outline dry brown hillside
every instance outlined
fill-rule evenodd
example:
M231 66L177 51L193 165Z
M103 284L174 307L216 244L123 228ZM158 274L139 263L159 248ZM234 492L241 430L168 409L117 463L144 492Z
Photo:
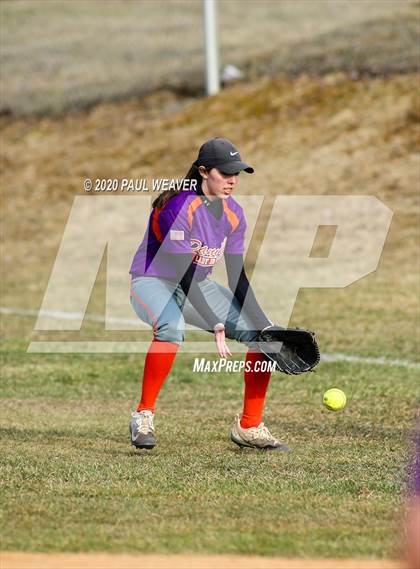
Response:
M296 307L296 318L305 316L327 337L332 348L345 349L340 334L330 332L327 324L337 316L325 307L340 303L344 311L358 307L364 310L363 326L377 327L377 336L386 325L392 338L392 348L384 338L384 349L411 356L415 354L414 315L417 307L417 279L414 267L418 261L419 133L418 76L411 74L382 78L354 80L343 74L333 74L317 79L302 76L296 79L264 78L227 89L218 96L199 100L185 99L164 90L147 97L114 104L102 104L89 111L52 118L2 119L2 187L4 212L6 216L5 245L5 291L2 304L36 309L39 305L74 196L83 193L83 178L124 178L183 177L203 140L214 135L227 136L240 147L243 156L255 166L256 176L242 176L238 192L269 195L286 194L366 194L378 196L394 211L394 218L379 270L373 276L353 286L350 295L343 291L308 291L303 293ZM360 332L354 322L345 333L351 344ZM26 295L16 286L23 278L26 284ZM375 316L375 305L382 309L381 318ZM400 339L402 329L406 332L406 341Z

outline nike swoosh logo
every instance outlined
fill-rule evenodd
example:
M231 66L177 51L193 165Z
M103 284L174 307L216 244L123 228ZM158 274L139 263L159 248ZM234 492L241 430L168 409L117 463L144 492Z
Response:
M137 436L132 428L130 424L130 430L131 440L134 442L136 440Z
M231 156L235 156L235 155L239 154L239 151L232 153L231 151L230 154Z

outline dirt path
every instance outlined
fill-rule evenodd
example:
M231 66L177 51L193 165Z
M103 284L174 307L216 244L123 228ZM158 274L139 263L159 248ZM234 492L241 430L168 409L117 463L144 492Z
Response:
M221 555L207 556L179 555L151 555L85 554L68 554L20 553L2 552L1 557L1 569L216 569L350 569L404 569L404 563L386 560L328 559L289 559L248 556L225 556Z

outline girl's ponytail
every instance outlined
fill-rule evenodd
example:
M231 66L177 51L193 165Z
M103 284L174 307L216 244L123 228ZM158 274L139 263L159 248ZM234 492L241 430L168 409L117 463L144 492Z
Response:
M182 191L182 185L180 189L173 189L162 192L153 202L152 205L153 208L162 209L165 204L173 197ZM201 188L202 178L199 172L197 162L196 160L191 166L189 170L184 179L187 180L196 180L197 184L195 186L197 190Z

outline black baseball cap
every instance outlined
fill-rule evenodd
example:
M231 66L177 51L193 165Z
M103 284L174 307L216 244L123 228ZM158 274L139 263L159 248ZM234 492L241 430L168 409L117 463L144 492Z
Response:
M254 169L246 163L242 161L238 150L229 140L219 137L215 137L205 142L200 148L198 157L195 163L199 166L202 165L208 168L216 167L220 171L225 174L233 174L243 170L248 173L254 173Z

